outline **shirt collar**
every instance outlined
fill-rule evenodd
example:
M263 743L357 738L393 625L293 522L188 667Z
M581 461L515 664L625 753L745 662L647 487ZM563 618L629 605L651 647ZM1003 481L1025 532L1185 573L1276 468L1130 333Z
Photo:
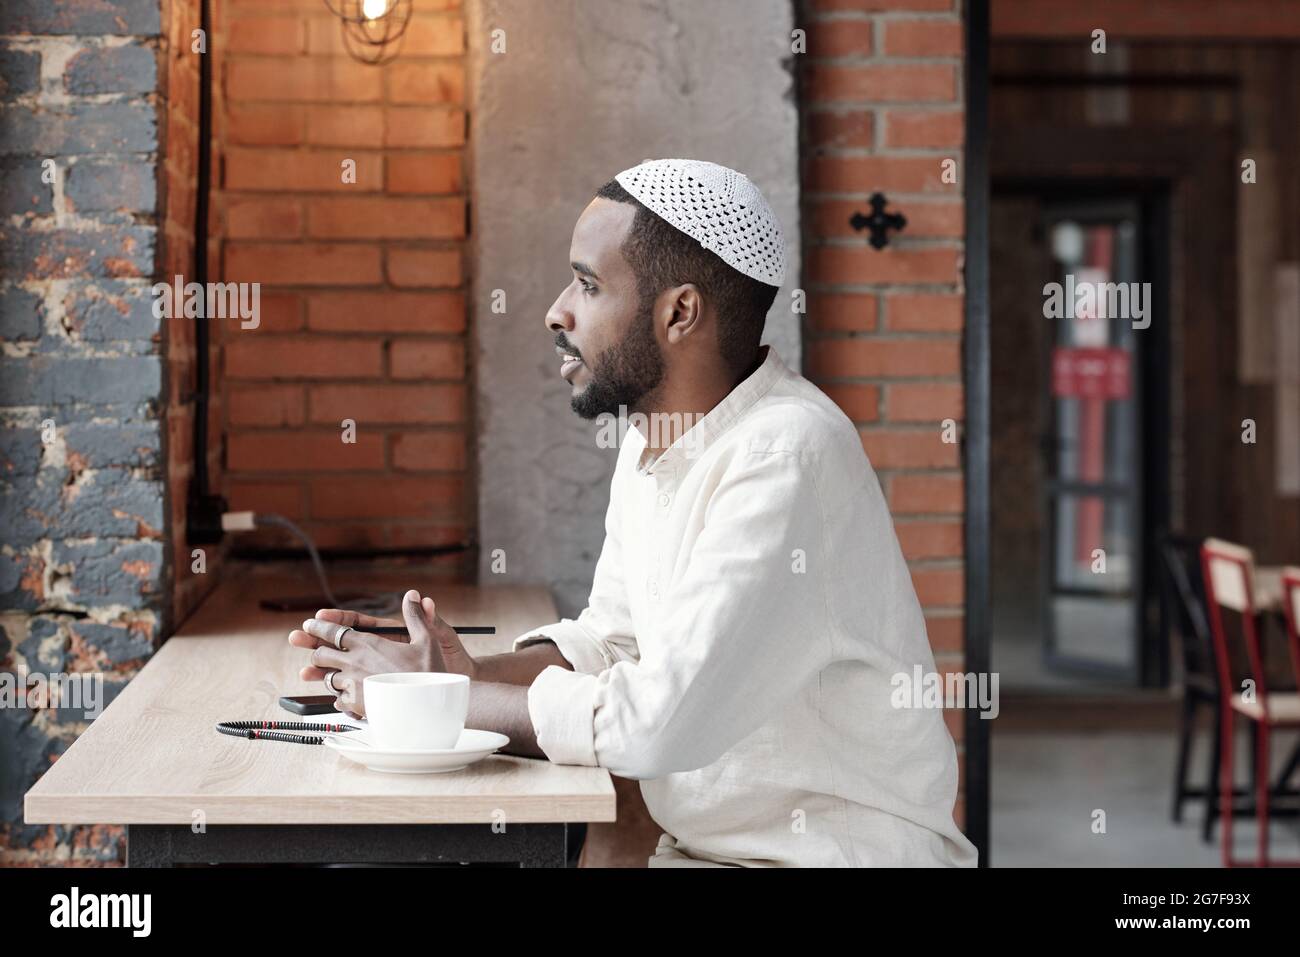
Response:
M765 355L758 368L736 386L711 410L696 422L656 458L651 462L646 462L648 443L639 428L635 430L642 440L643 447L636 466L636 474L646 476L654 476L659 485L674 484L680 479L694 459L698 457L757 401L765 395L786 372L786 367L772 345L764 345Z

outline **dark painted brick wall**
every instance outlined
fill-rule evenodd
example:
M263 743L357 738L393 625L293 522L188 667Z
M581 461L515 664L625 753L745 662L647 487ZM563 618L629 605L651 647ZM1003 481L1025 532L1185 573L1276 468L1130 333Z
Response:
M11 674L81 672L103 675L104 701L111 700L151 654L166 624L170 588L163 421L167 380L160 322L152 316L149 289L160 269L159 227L160 83L161 0L0 0L0 220L6 224L0 239L0 575L0 669ZM22 795L87 726L83 713L41 699L0 709L0 864L120 862L121 828L25 826L22 822ZM44 161L54 161L55 183L46 182Z

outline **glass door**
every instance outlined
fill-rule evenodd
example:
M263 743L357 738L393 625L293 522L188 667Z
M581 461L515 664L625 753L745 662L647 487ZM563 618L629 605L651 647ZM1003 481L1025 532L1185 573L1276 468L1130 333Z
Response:
M1138 596L1142 594L1142 453L1138 347L1142 329L1151 319L1150 285L1140 283L1141 207L1137 201L1098 201L1046 206L1043 238L1050 243L1055 279L1044 287L1044 321L1050 323L1050 374L1046 376L1048 433L1041 437L1044 460L1044 553L1047 563L1044 634L1046 663L1052 671L1093 671L1119 679L1137 679L1141 633Z

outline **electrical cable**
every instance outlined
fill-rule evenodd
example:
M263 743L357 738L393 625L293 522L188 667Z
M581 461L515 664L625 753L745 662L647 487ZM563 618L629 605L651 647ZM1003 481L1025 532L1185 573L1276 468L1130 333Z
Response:
M305 547L311 560L323 594L330 607L341 608L341 604L329 584L323 561L312 538L296 523L278 514L243 512L227 512L221 516L221 527L223 532L249 531L255 528L279 528L287 531L297 538ZM400 593L390 592L350 599L349 604L353 610L380 617L396 614L400 608Z
M254 520L257 527L279 527L287 530L297 537L305 546L315 569L321 588L331 607L337 608L341 605L330 588L320 555L312 539L297 524L282 516L274 514L257 514Z

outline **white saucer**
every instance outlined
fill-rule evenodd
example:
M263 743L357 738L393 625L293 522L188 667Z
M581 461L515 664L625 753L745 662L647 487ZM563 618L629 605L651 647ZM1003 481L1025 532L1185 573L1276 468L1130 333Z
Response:
M453 749L432 750L393 750L381 749L374 745L368 728L349 732L342 736L330 736L325 739L325 745L347 758L372 770L393 773L417 774L450 772L462 769L486 757L509 743L509 737L500 733L465 728Z

